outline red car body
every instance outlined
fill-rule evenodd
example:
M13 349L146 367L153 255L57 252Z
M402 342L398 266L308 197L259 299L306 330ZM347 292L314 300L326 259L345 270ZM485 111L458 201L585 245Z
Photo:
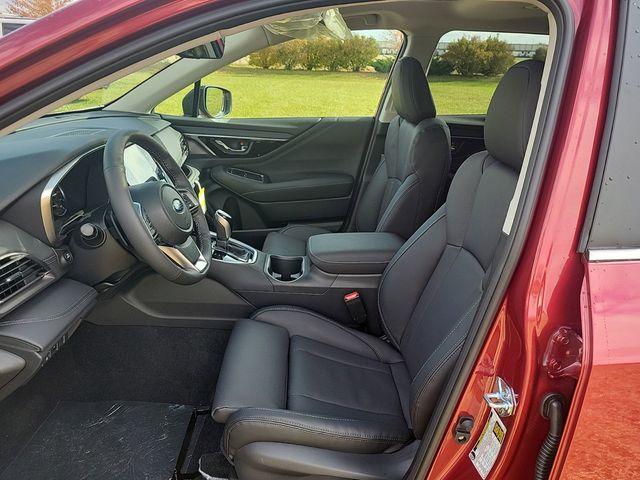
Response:
M548 429L548 422L538 414L542 397L549 391L557 391L572 401L552 478L629 478L640 465L640 451L632 426L640 416L640 329L634 325L640 312L640 264L631 262L591 264L578 252L578 243L591 190L607 109L618 21L617 3L612 0L572 0L574 45L558 119L536 211L522 255L492 329L450 423L451 431L460 415L472 415L476 420L469 443L461 445L448 433L444 438L427 477L432 479L475 478L476 474L467 456L480 433L489 412L482 395L491 391L496 375L507 379L519 396L515 414L504 421L509 432L490 478L531 478L538 450ZM0 107L28 90L41 88L54 78L108 50L134 42L138 36L163 27L181 17L224 7L228 2L204 0L82 0L15 33L0 42ZM579 377L550 378L541 361L551 335L560 327L569 327L583 336L583 357ZM249 0L237 0L235 4L250 4Z

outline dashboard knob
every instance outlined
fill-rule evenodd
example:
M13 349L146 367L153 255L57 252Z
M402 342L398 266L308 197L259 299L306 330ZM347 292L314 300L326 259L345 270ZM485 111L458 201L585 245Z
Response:
M80 230L81 235L86 239L91 239L96 237L98 233L98 229L92 224L90 223L85 223L81 225Z
M106 241L106 236L104 231L100 226L88 222L81 225L79 229L79 238L80 244L87 248L96 248L100 246Z

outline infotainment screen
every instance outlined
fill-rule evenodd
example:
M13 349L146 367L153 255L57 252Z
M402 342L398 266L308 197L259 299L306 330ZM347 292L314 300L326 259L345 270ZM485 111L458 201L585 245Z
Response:
M126 176L129 186L137 185L151 181L167 180L166 175L159 165L155 161L148 151L136 144L132 144L124 149L124 163Z

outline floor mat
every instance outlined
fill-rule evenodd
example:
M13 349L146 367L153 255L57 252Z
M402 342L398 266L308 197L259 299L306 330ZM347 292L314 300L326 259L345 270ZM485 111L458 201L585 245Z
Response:
M83 479L100 480L166 480L171 479L193 409L187 406L128 401L124 402L60 402L24 448L0 476L0 480L27 478L31 480Z

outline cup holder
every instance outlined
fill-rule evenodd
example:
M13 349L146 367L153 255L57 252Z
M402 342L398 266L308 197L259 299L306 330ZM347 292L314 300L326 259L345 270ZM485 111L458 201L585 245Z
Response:
M302 276L303 272L303 257L290 257L271 255L269 257L268 273L275 279L284 282L290 282L296 280Z

